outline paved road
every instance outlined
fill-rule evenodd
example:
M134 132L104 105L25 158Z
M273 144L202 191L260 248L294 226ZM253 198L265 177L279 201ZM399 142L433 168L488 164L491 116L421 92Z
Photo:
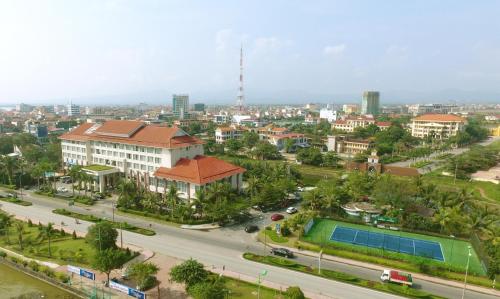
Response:
M158 234L150 237L123 231L124 242L147 248L160 253L185 259L192 257L209 266L213 265L219 268L225 265L226 269L235 272L256 277L261 270L265 268L270 272L265 280L284 285L299 285L302 289L311 293L320 294L335 298L400 298L398 297L362 288L284 269L257 264L242 259L241 254L246 251L262 254L269 252L264 245L255 241L255 234L247 234L243 232L241 225L207 232L184 230L175 227L152 222L153 228ZM82 221L77 225L73 219L51 213L52 209L59 208L65 208L77 212L95 215L112 219L112 208L104 203L93 207L84 207L78 206L68 207L66 202L29 194L25 194L25 198L33 202L33 206L27 207L2 202L2 208L10 213L47 222L53 222L59 225L63 220L68 228L86 233L87 227L92 224ZM351 274L367 279L376 280L380 277L380 272L335 262L323 261L322 265L323 269L332 269ZM429 292L449 298L459 298L461 294L460 289L427 282L418 282L416 287ZM150 222L139 218L133 218L115 214L115 220L123 221L144 227L148 226ZM468 291L466 298L489 299L498 297ZM314 265L318 262L313 258L304 256L297 256L297 262ZM269 218L266 214L263 218L257 218L253 221L262 227L264 222L269 222Z
M413 163L419 161L430 160L438 162L434 159L440 155L450 153L448 154L456 155L469 151L470 147L464 147L462 148L453 149L446 151L433 153L428 157L417 158L416 160L412 160L412 159L404 161L396 162L387 164L393 166L405 167L409 167ZM431 171L440 166L435 164L437 163L433 163L418 170L423 173ZM500 140L500 137L492 137L482 142L478 143L480 145L486 146L497 140Z

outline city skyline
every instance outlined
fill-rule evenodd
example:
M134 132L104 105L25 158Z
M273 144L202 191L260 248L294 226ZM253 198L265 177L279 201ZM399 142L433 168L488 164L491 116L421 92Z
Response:
M257 104L272 101L278 103L330 102L343 103L360 101L363 90L380 90L381 104L440 101L498 102L500 98L498 87L500 77L496 70L500 67L500 41L494 30L500 24L493 15L500 5L492 1L473 3L458 1L403 3L396 2L372 3L364 1L349 2L288 3L280 2L232 3L225 1L210 4L196 1L188 3L174 1L141 3L129 1L83 2L15 2L0 3L1 34L6 45L0 49L2 65L0 72L0 104L28 103L37 104L74 102L83 105L102 102L131 104L142 102L155 104L168 103L173 93L188 93L193 100L214 104L234 104L238 91L240 45L245 49L245 86L246 104Z

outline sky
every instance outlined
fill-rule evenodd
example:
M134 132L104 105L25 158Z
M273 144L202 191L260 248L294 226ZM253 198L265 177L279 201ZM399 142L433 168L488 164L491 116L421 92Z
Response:
M320 102L338 103L358 100L364 90L380 90L382 102L400 101L445 102L455 100L500 102L500 1L425 1L378 0L354 1L299 1L287 0L221 1L88 0L84 1L2 0L0 4L0 104L69 102L97 104L108 103L170 103L172 93L189 93L192 102L219 103L235 103L238 87L240 46L243 45L245 94L247 103L292 102Z

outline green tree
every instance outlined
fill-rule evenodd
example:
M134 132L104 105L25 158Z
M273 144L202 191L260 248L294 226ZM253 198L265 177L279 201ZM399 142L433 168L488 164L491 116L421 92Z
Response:
M288 288L287 289L285 293L285 298L290 299L305 299L305 297L303 293L299 287L297 286L292 286Z
M182 263L171 268L170 272L170 276L173 281L179 283L185 283L188 288L198 283L204 282L208 276L208 271L205 270L203 265L194 259L190 259Z
M203 282L197 283L193 285L189 288L189 293L196 299L224 299L226 292L223 284L217 281L215 282L210 282L206 281L208 282Z
M341 161L341 158L336 154L338 153L334 152L329 151L323 155L323 165L326 166L332 167L336 167L339 165L339 161Z
M259 140L259 136L257 133L249 131L245 132L244 132L242 136L242 141L245 146L249 149L251 149L256 145Z
M317 148L306 148L298 150L296 157L297 160L305 164L318 166L322 164L323 162L323 157L319 149Z
M149 262L143 263L136 263L130 266L127 271L128 271L129 276L133 278L137 283L140 290L144 290L152 286L156 281L156 277L155 276L160 269L154 264Z
M75 182L79 180L81 176L81 172L82 166L77 165L73 165L69 170L69 171L68 175L71 177L72 181L72 189L73 197L75 194Z
M86 236L86 241L95 249L100 251L108 249L112 249L116 248L116 242L118 234L117 230L113 228L112 224L107 221L103 221L93 225L88 228L88 232Z
M126 208L130 208L134 203L134 201L137 195L137 188L135 184L131 180L123 179L121 180L120 180L117 187L119 196L118 199L118 206Z
M277 160L282 158L282 157L277 148L273 145L266 141L261 141L257 143L252 151L252 155L256 158L262 160Z
M101 251L96 251L92 263L92 267L106 274L107 278L107 282L109 285L110 272L115 269L120 268L124 264L127 259L125 252L112 248L108 248Z
M170 183L172 184L169 184L167 195L167 200L169 204L171 213L171 217L173 220L175 210L177 206L177 204L179 200L178 191L176 186L174 183Z
M228 149L229 153L229 154L234 155L238 153L239 151L243 146L241 142L242 141L240 141L236 139L230 139L226 141L225 140L224 146Z
M52 237L55 233L56 232L53 226L53 225L54 224L49 222L46 226L42 226L40 229L40 232L38 237L41 241L46 240L48 241L48 251L49 257L52 257L51 246L51 241Z
M25 232L25 228L24 223L20 222L22 221L18 221L14 223L14 225L17 235L20 248L21 252L22 251L24 247L23 246L23 235Z
M0 231L5 237L6 235L7 243L11 244L10 243L9 236L9 229L12 225L13 221L13 216L0 211Z

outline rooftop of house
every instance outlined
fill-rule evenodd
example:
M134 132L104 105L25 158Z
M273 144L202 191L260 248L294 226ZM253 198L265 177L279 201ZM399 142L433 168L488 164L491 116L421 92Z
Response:
M67 133L58 137L63 140L69 140L84 141L89 140L111 142L131 144L145 146L168 148L175 148L198 144L203 144L203 141L189 135L181 129L177 127L169 127L153 125L147 125L143 122L122 120L110 120L101 124L97 123L85 123Z
M459 116L451 114L426 114L413 118L413 121L424 121L443 122L463 122L466 120L465 119Z
M188 182L200 185L210 183L232 175L245 172L245 169L214 157L204 156L199 155L191 159L181 158L173 168L166 168L162 167L158 168L154 174L157 177Z

